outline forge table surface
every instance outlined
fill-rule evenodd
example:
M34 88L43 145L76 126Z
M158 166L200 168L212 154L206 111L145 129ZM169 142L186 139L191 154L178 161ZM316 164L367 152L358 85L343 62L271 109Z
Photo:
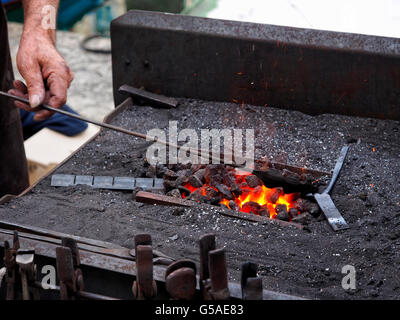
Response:
M199 261L198 239L203 233L216 232L218 246L226 246L230 279L239 280L241 263L248 261L258 262L265 289L311 298L357 299L370 298L400 299L400 279L398 274L400 237L400 122L331 115L309 116L298 112L265 107L184 99L179 99L179 108L169 110L133 105L117 116L111 123L144 133L153 128L167 129L170 121L178 120L178 128L211 129L255 128L256 159L264 157L296 166L327 171L332 170L343 145L350 142L350 150L338 182L332 192L333 201L351 228L338 233L333 232L322 215L309 225L311 232L270 224L263 225L225 217L218 214L219 207L201 206L182 209L136 203L129 192L93 189L83 186L56 188L50 186L50 177L46 178L25 196L0 206L0 219L116 243L132 248L134 235L140 233L151 233L155 248L177 258L187 258ZM112 131L102 131L98 137L78 152L55 172L61 174L119 176L139 176L143 170L143 164L148 142ZM357 288L349 292L342 289L342 269L346 264L356 267Z

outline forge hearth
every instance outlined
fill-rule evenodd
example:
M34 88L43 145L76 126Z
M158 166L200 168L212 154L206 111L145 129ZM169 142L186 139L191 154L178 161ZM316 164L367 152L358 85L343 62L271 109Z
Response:
M365 298L379 293L381 297L396 298L398 254L399 192L398 178L400 171L398 157L399 145L392 142L400 140L399 122L356 118L336 115L308 116L298 112L229 103L220 103L179 98L179 105L174 111L135 105L128 99L122 109L118 109L111 123L133 130L145 132L154 128L168 128L170 119L177 120L181 128L224 128L228 125L255 128L255 153L257 160L270 154L275 162L284 162L288 165L328 172L334 167L342 146L352 138L359 142L353 143L339 179L332 193L334 202L351 228L335 234L323 217L304 217L304 213L288 222L273 219L268 223L226 217L222 212L256 217L260 221L267 218L213 205L195 202L195 206L181 207L149 204L133 201L131 192L96 189L85 186L61 188L51 187L51 177L44 179L31 192L0 207L0 219L8 220L120 244L129 248L133 246L135 234L151 233L158 249L172 257L198 260L198 239L204 233L215 232L219 243L227 248L227 258L231 280L239 280L241 264L247 261L259 263L264 288L311 298ZM150 171L143 165L146 151L151 143L110 131L104 131L53 173L64 174L121 177L125 176L140 177ZM352 263L360 270L359 289L350 296L341 287L341 266ZM308 220L309 233L297 228L283 227L279 222L292 223L299 218ZM372 277L376 284L370 284Z
M346 144L351 144L341 175L331 194L334 203L349 225L349 229L335 233L322 216L310 218L311 209L301 210L301 205L308 206L303 194L295 202L294 208L301 212L289 222L260 216L260 204L255 200L237 203L239 191L224 183L218 188L190 173L188 181L179 176L171 178L180 171L169 168L170 180L182 179L178 186L171 186L170 196L159 196L176 199L176 205L169 206L133 201L131 192L96 189L85 186L54 188L48 176L22 196L0 206L1 219L115 243L131 248L136 234L151 234L157 249L174 258L198 259L198 239L204 234L215 233L219 243L225 247L231 280L240 280L239 270L244 262L252 261L258 264L264 288L309 298L344 299L399 299L400 189L399 181L400 171L400 114L398 106L400 87L400 39L395 39L226 21L221 21L142 12L130 12L113 22L111 26L114 98L118 108L106 121L127 129L145 133L155 128L167 131L170 121L177 121L179 129L194 128L199 134L201 129L254 129L255 159L266 159L289 167L306 168L328 173L334 168L340 149ZM151 143L115 132L104 131L55 170L54 174L124 177L137 177L151 175L143 165L145 154ZM119 87L126 84L177 99L179 105L174 109L159 109L145 104L137 105L134 98L118 92ZM265 188L274 189L275 215L287 216L293 208L279 202L283 196L279 186L288 194L297 192L279 184ZM345 291L342 286L342 266L353 265L357 271L357 289ZM300 219L309 220L308 229L281 227ZM202 197L191 206L177 206L193 194ZM215 204L202 204L204 186L207 195L215 195ZM246 184L262 188L254 178L245 179ZM239 212L233 208L247 210L253 213ZM243 220L243 215L257 219ZM315 177L322 186L327 183ZM232 213L229 218L220 211ZM239 219L230 218L236 212Z

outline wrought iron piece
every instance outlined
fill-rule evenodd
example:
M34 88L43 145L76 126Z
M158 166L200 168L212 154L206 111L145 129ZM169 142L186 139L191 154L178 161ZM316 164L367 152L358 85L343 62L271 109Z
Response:
M57 270L58 276L60 280L60 296L61 300L72 300L74 297L74 292L75 272L73 264L73 259L71 249L66 247L56 247L56 260Z
M202 236L201 236L199 241L200 251L200 281L206 280L210 277L209 272L209 251L215 250L216 248L215 234L206 234Z
M135 250L138 245L147 245L151 246L152 244L152 239L150 234L139 234L134 237L134 240Z
M248 277L246 281L246 285L245 293L243 299L244 300L263 300L263 293L262 278L258 277Z
M210 293L215 300L225 300L230 298L230 295L228 287L228 278L226 262L225 253L225 248L213 250L209 252L209 270L211 282L211 289Z
M151 299L155 297L158 291L155 288L155 282L153 279L153 256L152 249L151 245L136 245L136 261L137 277L136 281L137 290L136 288L137 295L137 299Z
M165 278L167 278L169 274L181 268L189 268L193 270L195 275L196 273L196 264L191 260L185 259L181 259L183 260L179 260L169 265L167 269L166 268Z
M246 262L242 264L241 277L242 298L243 300L245 296L245 295L247 280L248 278L253 277L257 277L258 264L251 262Z
M61 245L64 247L70 248L72 255L73 262L74 268L76 268L80 266L80 257L79 250L77 242L73 239L68 237L62 237L61 240Z

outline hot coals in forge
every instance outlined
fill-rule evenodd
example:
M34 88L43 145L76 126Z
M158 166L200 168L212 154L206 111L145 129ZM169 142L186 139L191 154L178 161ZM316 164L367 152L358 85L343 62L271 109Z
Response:
M300 193L296 193L286 194L282 188L267 188L258 177L248 172L240 171L232 167L225 165L171 165L158 169L164 179L164 186L167 192L167 195L209 204L225 206L230 209L250 214L254 214L287 221L298 218L301 214L306 212L315 215L319 212L318 207L316 204L300 198Z

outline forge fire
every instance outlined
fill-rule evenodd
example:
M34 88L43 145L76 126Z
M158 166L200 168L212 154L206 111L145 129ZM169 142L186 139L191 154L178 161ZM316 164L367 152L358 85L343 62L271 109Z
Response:
M317 204L302 198L300 192L289 193L285 193L283 187L268 188L264 185L263 181L253 174L248 172L239 170L227 165L188 165L174 165L161 168L161 175L164 179L164 185L167 195L174 197L181 198L207 204L216 205L247 214L253 214L286 221L291 221L304 220L304 216L317 216L320 212Z

